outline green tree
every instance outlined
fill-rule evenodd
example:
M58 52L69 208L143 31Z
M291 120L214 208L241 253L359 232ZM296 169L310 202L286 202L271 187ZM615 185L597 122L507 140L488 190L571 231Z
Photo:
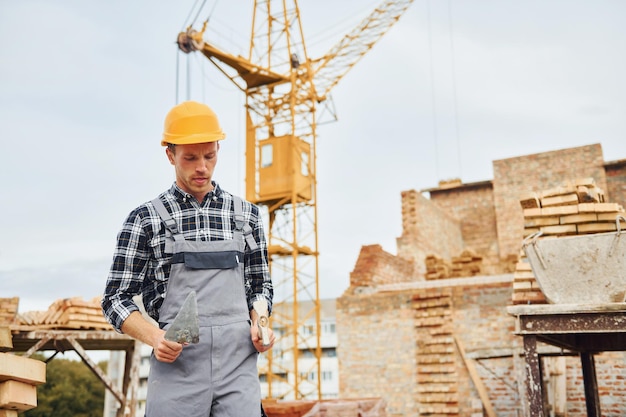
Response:
M41 385L37 386L37 397L38 403L37 407L23 413L23 417L103 417L105 388L102 383L83 362L74 360L60 359L55 358L46 364L46 383ZM106 373L106 361L98 364ZM45 360L42 356L34 359Z

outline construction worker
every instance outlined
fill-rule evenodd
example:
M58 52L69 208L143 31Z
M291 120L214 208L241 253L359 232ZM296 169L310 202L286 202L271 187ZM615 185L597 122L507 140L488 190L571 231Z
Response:
M225 138L215 113L206 105L191 100L174 106L166 116L162 142L168 159L174 167L176 180L169 190L131 211L120 230L102 301L104 315L116 330L152 346L146 405L146 417L161 417L184 416L189 417L228 416L249 417L262 415L260 387L257 366L258 353L268 350L274 343L274 334L269 329L269 344L263 345L257 325L258 315L252 304L264 299L271 313L273 288L269 273L265 235L258 207L223 190L213 179L221 139ZM180 343L165 339L165 334L191 290L196 292L199 328L199 343ZM147 313L159 326L145 319L133 298L140 294Z

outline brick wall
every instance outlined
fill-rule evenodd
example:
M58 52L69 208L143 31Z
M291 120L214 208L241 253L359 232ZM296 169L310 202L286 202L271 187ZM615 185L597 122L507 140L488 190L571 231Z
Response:
M626 372L626 352L605 352L595 355L595 364L602 417L622 417L626 415ZM579 357L567 357L567 416L587 416L582 372Z
M547 189L557 186L566 181L578 178L590 177L594 179L597 186L604 190L608 189L601 145L595 144L586 146L493 161L494 178L493 183L495 208L497 223L497 233L499 241L500 257L504 258L511 254L519 254L523 233L523 215L519 200L523 193L539 189Z
M607 187L605 191L609 201L618 203L625 207L626 207L626 159L610 162L605 165Z
M402 221L403 229L402 236L397 239L397 252L400 257L414 260L417 273L423 276L425 272L424 260L427 255L432 254L448 259L460 253L463 249L463 239L459 221L455 219L435 204L414 190L402 191Z
M354 269L350 275L350 287L349 291L358 291L359 288L376 286L380 284L385 284L403 282L409 282L413 280L415 276L414 271L414 262L388 253L384 251L381 245L369 245L362 247Z
M456 415L468 416L475 411L475 404L480 400L463 361L453 343L447 349L455 360L451 363L424 362L419 366L417 359L421 350L429 349L425 342L445 334L455 337L465 346L467 356L480 356L481 377L485 376L488 383L487 389L498 416L515 417L519 406L518 394L515 390L517 382L507 374L514 367L512 358L489 357L494 350L510 350L518 341L512 332L514 322L512 317L506 313L506 306L511 294L511 282L491 284L482 284L478 281L468 279L468 285L458 285L449 291L448 280L437 281L440 287L424 288L394 292L383 292L367 295L344 295L337 300L337 322L340 393L340 398L356 398L379 397L386 401L388 417L413 416L419 415L419 411L433 407L433 403L419 402L436 395L423 396L429 385L420 380L420 367L429 367L432 374L438 366L453 366L455 375L453 392L441 392L458 399L458 404L450 405L450 409L458 408ZM444 291L452 296L450 306L445 316L450 318L447 324L435 328L426 324L417 325L424 317L416 315L411 300L433 298L433 291ZM486 377L491 372L502 377L498 382L495 376Z
M340 297L337 301L337 324L340 398L360 398L379 397L385 400L387 417L417 416L417 404L415 400L417 392L416 377L416 354L415 323L408 293L390 293L366 296L354 295Z
M471 249L483 258L483 271L489 274L497 274L503 272L500 266L500 260L498 246L493 190L491 180L447 189L430 190L430 199L434 204L459 222L464 249Z

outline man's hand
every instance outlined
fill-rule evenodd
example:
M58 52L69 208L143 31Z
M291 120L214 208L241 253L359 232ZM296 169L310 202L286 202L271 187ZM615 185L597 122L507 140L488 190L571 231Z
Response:
M144 343L153 347L154 352L156 359L162 362L171 363L175 361L181 354L184 345L179 343L165 340L164 337L166 331L161 329L144 319L139 311L133 311L130 315L124 322L121 327L122 332Z
M275 336L272 329L268 327L267 329L270 343L267 345L263 345L262 339L260 333L259 335L259 330L258 321L255 319L252 324L251 329L251 339L253 344L258 352L264 352L272 348L275 341Z
M171 363L175 361L179 357L182 352L183 348L187 343L183 344L173 341L169 341L164 338L165 332L164 330L161 330L160 335L156 339L153 345L154 352L156 359L160 361L160 362Z

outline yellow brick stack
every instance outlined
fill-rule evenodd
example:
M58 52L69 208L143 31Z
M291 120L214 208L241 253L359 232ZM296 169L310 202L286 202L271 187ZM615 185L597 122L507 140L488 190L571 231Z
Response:
M565 183L561 186L540 192L531 192L521 196L520 203L523 209L524 221L524 238L541 231L541 238L548 237L557 238L561 236L610 232L617 230L616 219L620 215L626 215L624 209L620 204L607 202L603 191L595 185L593 178L585 178ZM523 251L520 251L520 259L514 272L513 295L512 300L514 304L534 304L547 302L537 282Z
M447 261L434 255L428 255L425 259L426 272L425 276L427 280L433 280L449 278L466 277L480 275L482 272L482 264L483 260L482 256L477 255L474 251L467 249L461 252L458 256L452 257L450 262Z
M459 376L457 371L455 343L452 328L451 308L452 298L449 291L435 289L412 296L412 305L415 311L416 327L418 334L417 372L419 415L426 415L436 417L452 417L459 416L459 393L458 386Z
M444 279L449 277L450 271L450 263L441 258L431 254L431 255L426 256L425 260L426 272L425 276L426 280L431 280Z
M9 326L14 320L15 314L11 318L4 309L7 305L16 304L15 313L17 310L17 298L0 298L0 303L3 309L0 318L0 417L17 417L19 412L37 407L37 397L36 386L45 383L46 372L45 363L41 361L14 355L9 353L13 348L11 332Z
M18 297L14 297L10 298L0 298L0 323L7 325L15 322L18 309L19 299Z

